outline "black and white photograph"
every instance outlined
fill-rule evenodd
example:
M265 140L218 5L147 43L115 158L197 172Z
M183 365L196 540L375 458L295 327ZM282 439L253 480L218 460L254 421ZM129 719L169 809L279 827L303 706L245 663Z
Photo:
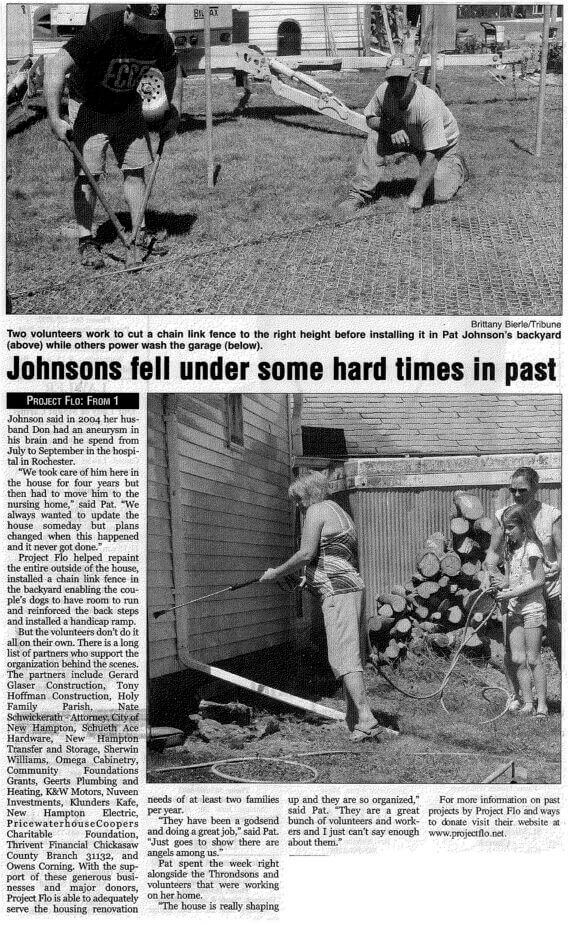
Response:
M191 915L194 923L344 923L376 913L395 922L477 922L483 904L492 918L521 925L556 918L562 906L567 839L564 719L562 707L563 259L564 135L563 4L378 4L350 2L173 3L2 3L0 31L6 71L1 252L4 340L2 547L4 734L1 748L3 913L44 922L59 914L127 916L130 921Z
M184 4L12 4L7 4L7 311L22 314L308 314L559 315L561 311L562 244L562 7L542 5L266 4L195 6Z
M551 784L560 782L560 722L561 402L558 395L492 394L320 394L153 394L148 396L147 458L148 780L151 784L210 783L427 784Z

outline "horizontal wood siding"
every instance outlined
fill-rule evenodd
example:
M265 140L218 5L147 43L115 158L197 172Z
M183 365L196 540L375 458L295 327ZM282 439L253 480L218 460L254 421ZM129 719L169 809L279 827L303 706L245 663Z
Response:
M177 396L176 413L177 473L180 523L181 567L175 594L176 604L260 575L270 565L276 565L292 553L293 531L292 511L286 495L290 474L287 397L283 395L243 395L244 447L227 446L225 423L225 398L223 394ZM150 624L150 658L152 678L184 668L176 656L178 648L203 661L214 662L281 644L289 638L293 605L289 595L272 586L253 585L238 591L224 594L172 614ZM149 442L149 521L158 538L163 535L163 518L168 509L168 490L159 452L160 440L165 444L165 427L152 417L157 430ZM174 598L171 554L149 539L149 611L165 607Z
M159 640L159 646L154 646L155 635L161 636L158 623L152 616L155 610L173 606L173 564L170 510L168 494L168 469L165 430L164 401L162 396L149 394L147 401L147 451L148 457L147 480L148 507L147 512L147 561L148 631L153 676L176 670L174 666L179 664L176 657L175 635Z
M259 46L266 54L276 55L278 28L282 22L291 20L299 25L302 35L301 54L324 54L327 48L323 5L317 4L282 5L278 4L264 5L253 5L245 4L236 6L235 9L249 14L249 43ZM358 53L361 49L360 30L358 25L357 4L327 4L328 19L337 48L338 53L345 52ZM361 5L360 10L361 23L363 18L363 9Z

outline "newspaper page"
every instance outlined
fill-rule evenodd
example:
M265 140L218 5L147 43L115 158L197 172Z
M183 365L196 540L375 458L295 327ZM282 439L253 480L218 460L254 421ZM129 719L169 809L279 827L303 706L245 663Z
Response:
M561 686L563 8L552 6L303 4L289 5L2 4L2 44L7 73L3 260L3 594L2 904L5 915L50 922L56 916L191 916L196 922L337 920L372 914L478 919L480 890L488 913L527 922L562 908L566 835Z

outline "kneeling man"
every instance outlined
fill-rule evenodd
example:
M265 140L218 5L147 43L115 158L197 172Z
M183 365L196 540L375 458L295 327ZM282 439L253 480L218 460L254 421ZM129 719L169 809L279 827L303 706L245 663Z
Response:
M426 200L430 202L448 202L468 178L467 166L458 150L459 130L454 116L435 92L415 79L412 66L405 64L403 58L393 57L386 71L386 79L377 89L365 110L369 133L348 197L339 207L340 217L347 218L372 201L378 184L384 179L387 156L402 152L413 153L420 163L419 175L406 205L412 210L419 210Z

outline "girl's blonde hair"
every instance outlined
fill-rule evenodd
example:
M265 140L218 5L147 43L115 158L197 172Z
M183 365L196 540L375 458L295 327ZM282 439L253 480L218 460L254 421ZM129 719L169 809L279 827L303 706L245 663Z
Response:
M509 506L503 513L501 519L503 528L508 524L520 527L524 532L525 542L529 541L536 544L544 557L544 550L542 544L535 531L530 515L523 506L517 504ZM510 558L512 551L507 543L507 556Z
M311 472L297 478L290 486L288 490L288 494L294 501L298 501L307 507L313 504L321 502L325 500L329 497L329 486L327 476L320 472Z

